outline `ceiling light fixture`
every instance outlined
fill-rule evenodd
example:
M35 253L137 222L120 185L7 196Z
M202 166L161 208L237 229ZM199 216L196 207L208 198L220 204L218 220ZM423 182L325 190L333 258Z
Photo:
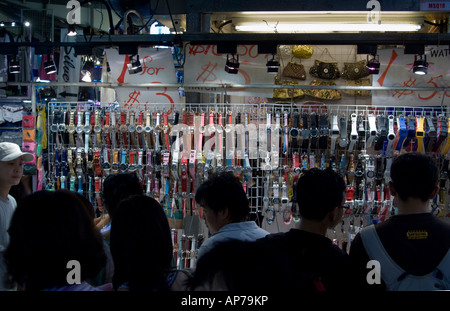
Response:
M362 24L356 24L352 23L344 24L327 24L313 23L309 24L289 23L275 23L271 24L262 22L260 23L243 23L235 26L235 31L248 32L272 32L275 30L279 33L293 33L297 32L308 33L337 32L406 32L417 31L421 29L421 25L415 24L372 24L368 23Z
M380 65L379 59L379 55L371 55L371 57L373 58L369 59L369 55L367 55L367 60L366 67L368 74L377 74L379 73Z
M225 67L225 71L230 74L236 74L238 73L239 63L239 55L232 54L231 59L229 54L227 54L227 59Z
M427 75L428 65L427 59L425 54L421 55L417 55L416 53L415 58L415 59L413 67L413 72L418 75Z
M272 54L272 59L268 60L266 64L267 70L267 72L273 74L277 74L279 71L280 63L276 60L275 59L275 54Z
M68 28L68 31L66 35L69 36L76 36L77 34L75 27L73 24L70 24Z
M139 55L137 54L136 53L136 58L134 58L135 55L132 55L131 54L129 63L127 65L129 74L134 74L138 73L142 71L142 67L140 62L139 59Z

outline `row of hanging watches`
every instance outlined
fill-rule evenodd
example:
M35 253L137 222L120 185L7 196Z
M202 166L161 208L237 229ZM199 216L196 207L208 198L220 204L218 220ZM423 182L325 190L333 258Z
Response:
M400 126L394 127L391 116L352 114L349 121L343 116L331 113L329 124L327 114L302 114L295 112L275 113L275 121L273 125L272 114L268 113L266 120L266 150L257 150L266 157L262 162L249 158L250 133L247 129L251 115L244 113L220 112L199 113L183 111L181 123L187 126L181 131L176 131L180 113L174 112L171 122L167 113L128 110L124 111L96 107L92 110L80 109L53 109L50 114L49 126L55 142L53 167L49 187L66 188L85 194L101 208L100 192L103 178L109 174L126 171L137 173L148 194L158 199L171 211L196 212L194 198L196 187L214 171L229 170L241 179L244 189L252 185L255 170L264 170L264 180L263 210L269 212L282 209L286 223L290 222L295 207L292 188L300 171L313 167L348 167L352 157L351 151L365 155L372 149L380 156L390 156L387 140L392 141L391 146L413 146L412 141L417 140L416 136L412 137L413 124L418 124L418 129L414 128L415 135L421 135L421 120L410 116L402 121L402 116L396 119ZM443 154L448 148L448 143L443 146L443 138L448 129L447 119L441 116L436 121L436 139L433 144L431 122L427 127L426 136L431 138L423 145L432 150L440 150L435 146L441 146ZM239 140L233 131L240 124L244 129L244 148L238 148ZM279 130L279 149L272 150L272 134ZM393 145L396 136L402 142L403 124L410 127L402 144ZM207 154L203 152L206 142L214 138ZM224 144L235 148L228 148L224 158ZM350 121L350 133L346 128ZM266 217L269 223L273 217ZM410 143L404 143L409 137ZM339 160L338 152L342 153Z

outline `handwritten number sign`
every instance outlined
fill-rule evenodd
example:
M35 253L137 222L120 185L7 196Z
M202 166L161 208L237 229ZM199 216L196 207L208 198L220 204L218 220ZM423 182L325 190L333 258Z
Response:
M414 54L404 54L403 50L399 49L384 49L378 51L380 62L380 75L373 75L373 86L400 87L410 88L415 87L425 87L430 88L430 91L421 91L404 89L402 90L380 91L375 91L372 100L372 105L423 106L440 106L443 100L445 106L449 102L450 92L444 92L432 89L450 86L450 74L449 68L450 52L447 46L434 46L426 48L426 53L428 65L428 74L422 76L414 74L413 70L414 62Z
M113 49L107 49L106 54L111 70L113 82L135 84L176 84L177 80L171 49L138 48L138 53L142 68L141 72L134 74L128 72L128 65L130 61L129 55L119 55L117 50ZM143 104L147 107L153 104L170 104L170 109L167 113L172 113L176 104L180 103L179 94L177 88L157 87L120 87L116 89L118 102L123 104L129 108Z

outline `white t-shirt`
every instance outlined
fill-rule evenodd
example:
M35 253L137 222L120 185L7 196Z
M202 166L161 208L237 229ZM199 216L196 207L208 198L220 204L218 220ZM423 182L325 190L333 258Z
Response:
M9 243L9 237L8 230L12 216L17 205L16 200L10 195L8 195L8 201L0 197L0 291L6 290L4 283L4 276L6 272L6 268L3 259L3 253L7 247Z

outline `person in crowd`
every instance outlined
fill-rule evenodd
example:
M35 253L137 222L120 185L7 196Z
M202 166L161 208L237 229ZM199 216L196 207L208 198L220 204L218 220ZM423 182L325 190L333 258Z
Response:
M82 202L74 193L67 190L47 191L43 190L33 193L26 197L14 212L9 229L10 242L5 252L4 257L10 281L17 283L22 290L31 291L94 291L99 290L86 282L87 280L95 277L105 265L106 259L101 236L84 207Z
M144 291L176 291L185 290L184 281L190 276L187 270L177 270L172 267L173 257L173 249L171 233L167 217L160 203L153 198L143 195L134 195L121 201L116 210L112 219L110 245L115 267L113 279L113 285L115 290Z
M409 275L422 276L429 274L443 261L445 255L450 260L450 224L432 214L430 200L434 198L439 190L438 185L439 174L437 165L431 157L418 153L405 153L396 157L392 163L390 173L389 190L394 199L394 204L399 212L385 221L362 229L364 230L375 228L375 238L381 242L381 247L373 251L373 258L369 256L360 232L355 237L351 245L349 254L356 271L358 288L365 290L396 290L391 285L400 280L400 277L392 273L395 279L387 281L386 277L392 278L382 273L388 268L381 263L380 267L381 277L379 282L374 279L368 283L368 275L371 270L367 266L369 260L378 258L381 253L386 253L397 266L404 271L401 279ZM444 279L450 280L450 273L441 271Z
M107 214L100 217L95 220L98 228L100 228L103 235L108 242L109 240L111 222L120 201L132 195L138 195L143 194L143 189L136 174L132 173L119 173L117 174L111 174L106 177L103 183L102 196L105 209Z
M95 278L88 280L88 283L94 286L104 286L106 289L108 285L112 291L112 279L114 271L114 265L112 257L109 246L104 238L102 238L103 246L107 260L105 266ZM87 198L83 195L77 192L74 192L76 196L80 199L89 216L94 223L95 217L95 208Z
M214 247L219 242L232 239L236 239L244 241L253 241L265 236L270 233L261 228L253 221L247 221L250 212L249 201L241 183L237 177L230 172L226 172L215 173L199 186L195 195L195 200L202 210L202 216L211 235L204 241L198 250L197 259Z
M338 223L342 222L345 206L346 195L345 194L346 186L342 177L331 168L322 169L313 168L303 172L296 183L296 195L300 220L293 228L286 232L271 234L257 241L265 251L262 255L265 261L270 263L271 272L267 274L269 279L269 289L291 291L343 291L351 290L353 275L348 254L334 244L327 236L327 230L335 227Z
M191 276L186 282L187 291L235 291L248 292L249 290L260 293L267 293L272 288L271 279L268 275L272 273L274 267L272 262L266 260L273 255L267 253L262 244L254 241L243 241L234 239L218 242L215 246L198 259L196 267Z
M9 243L9 237L8 230L11 218L17 205L16 199L10 194L11 188L18 186L21 182L23 171L23 162L30 161L34 158L32 154L26 152L22 152L20 148L17 144L9 142L1 142L0 145L0 290L7 290L8 288L5 283L6 274L6 268L3 261L3 253L8 245Z

